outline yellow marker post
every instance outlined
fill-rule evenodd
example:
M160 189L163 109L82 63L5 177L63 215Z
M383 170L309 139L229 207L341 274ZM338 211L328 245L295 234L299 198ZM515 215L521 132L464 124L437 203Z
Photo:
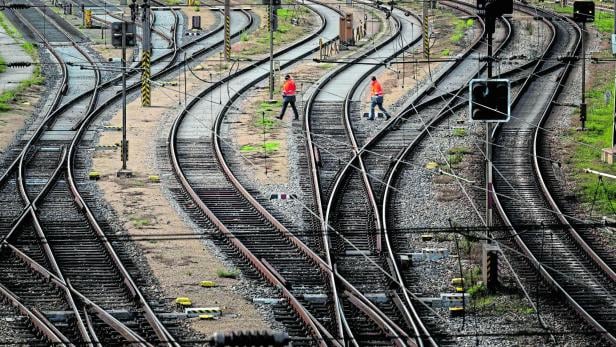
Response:
M92 10L87 9L85 10L84 11L84 24L85 28L91 28L92 26Z

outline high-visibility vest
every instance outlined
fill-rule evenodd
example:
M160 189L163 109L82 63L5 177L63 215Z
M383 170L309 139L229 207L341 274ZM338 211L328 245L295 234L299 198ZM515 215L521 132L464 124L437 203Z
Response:
M294 96L296 93L296 85L292 78L288 80L287 79L283 85L282 91L284 96Z
M383 94L383 89L381 85L377 80L371 82L371 95L374 96L382 96Z

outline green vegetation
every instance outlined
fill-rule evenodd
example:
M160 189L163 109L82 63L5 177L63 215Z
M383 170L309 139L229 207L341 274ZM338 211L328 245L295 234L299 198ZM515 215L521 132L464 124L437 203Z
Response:
M248 33L244 32L241 34L240 35L240 39L242 42L246 42L249 41L250 38Z
M5 72L7 67L6 66L6 62L2 56L0 56L0 73Z
M131 220L132 225L138 229L141 229L145 227L150 226L154 224L154 220L148 216L138 216L134 217L131 217L130 222Z
M455 153L457 154L452 154L448 155L448 159L447 160L450 166L453 166L458 164L462 162L463 158L463 154Z
M44 82L44 78L41 74L40 66L36 65L30 78L22 81L16 87L11 90L6 91L0 94L0 112L5 112L11 110L12 108L11 104L14 103L23 92L34 85L42 85ZM19 41L23 40L23 38L17 30L6 18L3 13L0 13L0 25L9 36ZM27 54L31 56L34 61L38 61L38 53L35 45L29 42L24 41L21 45ZM2 65L2 68L6 69L6 65Z
M231 270L225 269L218 269L217 272L218 277L225 278L232 278L234 279L238 277L240 273L241 272L237 269L229 269Z
M612 208L616 208L611 202L612 197L606 197L606 191L596 185L600 183L595 175L584 173L584 169L589 168L599 171L616 174L616 168L601 161L601 148L611 147L613 109L614 105L613 97L609 97L609 103L605 103L606 92L613 93L613 83L609 74L596 75L595 86L587 92L588 113L586 124L587 131L581 132L571 130L568 136L577 142L573 156L568 164L573 164L575 171L574 176L583 202L591 204L595 196L595 192L599 187L593 212L613 213ZM604 180L603 184L611 196L616 190L616 183L612 180Z
M180 0L166 0L167 5L172 6L174 6L180 4Z
M334 65L331 63L319 63L318 66L320 69L327 70L331 69Z
M247 153L254 153L263 152L263 150L266 154L270 154L274 152L279 150L280 144L280 142L275 140L269 140L262 144L258 145L248 144L250 145L244 145L240 147L240 152Z
M453 131L453 136L460 137L464 137L468 134L466 134L466 129L464 128L454 128Z
M296 10L288 8L282 8L277 10L278 22L278 28L273 34L274 45L279 45L295 41L306 33L306 27L301 25L296 25L292 24L292 20L306 14L308 10L301 5ZM245 38L240 39L245 42L249 41L252 44L242 47L241 53L237 53L239 57L247 58L251 58L255 55L266 53L269 49L269 29L266 25L261 27ZM264 23L268 22L264 18Z
M444 48L441 52L441 56L449 56L451 53L449 48L445 49Z
M462 20L457 18L454 22L454 31L450 39L451 43L457 43L464 37L466 30L471 29L474 24L474 20L472 19Z

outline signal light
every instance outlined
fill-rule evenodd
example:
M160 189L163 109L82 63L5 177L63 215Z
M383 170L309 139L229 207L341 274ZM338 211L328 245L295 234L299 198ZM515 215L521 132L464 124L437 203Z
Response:
M134 23L120 22L113 22L111 26L112 45L117 48L122 48L122 36L125 35L125 41L126 47L136 46L136 31ZM123 30L123 25L125 29Z
M476 79L470 82L469 87L469 111L471 120L479 121L500 122L507 122L510 117L510 108L509 104L510 96L510 85L509 80L503 79L484 80Z
M589 22L593 22L595 15L595 5L593 1L575 1L573 7L573 20L576 22L580 22L584 23Z

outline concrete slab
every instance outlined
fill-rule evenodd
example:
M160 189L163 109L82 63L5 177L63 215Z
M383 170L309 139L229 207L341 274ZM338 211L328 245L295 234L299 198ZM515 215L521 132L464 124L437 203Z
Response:
M4 28L0 27L0 46L2 46L2 51L0 54L7 64L9 63L24 62L33 62L32 58L23 50L20 42L18 42L7 34ZM33 66L15 68L7 67L6 71L0 74L0 93L13 89L21 82L31 77L35 68Z

